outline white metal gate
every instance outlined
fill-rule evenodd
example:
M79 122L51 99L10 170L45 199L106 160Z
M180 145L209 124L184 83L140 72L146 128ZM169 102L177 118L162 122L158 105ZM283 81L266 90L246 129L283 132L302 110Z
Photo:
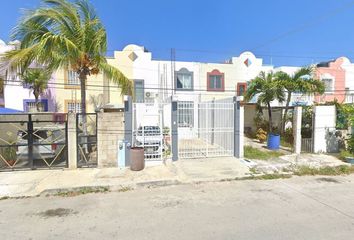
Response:
M177 119L178 123L178 152L179 158L199 158L225 156L233 156L234 150L234 105L232 97L227 99L215 100L203 102L191 101L178 101L178 108Z
M171 140L169 128L165 126L166 118L171 115L170 108L170 102L163 103L156 100L151 102L137 103L133 103L133 146L140 147L144 148L145 161L159 161L169 157L171 152L170 149L171 147L170 138Z

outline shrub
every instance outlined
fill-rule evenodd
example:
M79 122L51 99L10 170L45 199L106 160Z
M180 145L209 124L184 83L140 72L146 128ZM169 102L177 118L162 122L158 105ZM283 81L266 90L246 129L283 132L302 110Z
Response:
M283 137L284 141L290 144L293 144L294 143L293 128L291 127L289 128L287 128L284 133L282 137Z
M258 142L263 143L267 138L267 132L265 131L261 128L259 128L256 133L256 138L260 141Z
M352 154L354 154L354 135L352 135L351 138L348 139L347 143L348 147L348 151Z

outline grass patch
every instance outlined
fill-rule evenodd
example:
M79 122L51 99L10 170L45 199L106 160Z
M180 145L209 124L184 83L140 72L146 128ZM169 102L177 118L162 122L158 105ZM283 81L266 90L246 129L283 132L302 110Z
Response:
M282 153L277 151L268 151L255 148L254 148L250 146L245 146L244 149L244 154L245 158L249 159L253 159L266 160L273 158L277 158L285 154Z
M122 187L117 191L120 192L127 192L135 189L131 188L133 187L124 186Z
M268 180L283 179L287 179L292 177L292 175L290 174L282 174L275 173L271 174L267 174L256 176L242 177L244 178L234 179L237 180Z
M318 168L314 168L307 166L301 166L295 169L294 171L294 175L301 176L309 176L322 175L327 176L346 175L353 174L354 172L354 166L340 165L342 166L333 167L329 167L329 166Z
M88 194L93 193L104 193L109 191L109 188L107 187L83 187L85 188L80 188L76 190L65 191L61 191L55 194L54 195L54 196L67 197L73 197L75 196Z
M293 146L294 145L290 143L285 140L286 139L281 138L280 143L281 146L288 148L292 148Z
M351 152L345 150L341 150L338 157L339 159L345 161L346 159L346 157L354 157L354 155L350 153Z

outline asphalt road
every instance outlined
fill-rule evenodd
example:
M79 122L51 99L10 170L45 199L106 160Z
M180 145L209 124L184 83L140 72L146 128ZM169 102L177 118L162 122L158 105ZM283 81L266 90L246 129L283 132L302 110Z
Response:
M0 239L137 239L250 239L254 240L261 239L283 240L296 239L316 240L327 239L354 239L354 176L348 177L306 177L281 180L226 182L164 187L149 189L139 189L126 192L90 194L73 197L43 197L17 200L11 199L0 201Z

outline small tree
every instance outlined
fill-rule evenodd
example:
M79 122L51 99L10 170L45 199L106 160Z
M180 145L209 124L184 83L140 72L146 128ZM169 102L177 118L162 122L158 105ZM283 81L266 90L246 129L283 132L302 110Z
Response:
M35 68L31 68L33 69L26 69L22 75L23 85L25 85L29 86L32 91L35 98L35 101L36 109L39 113L40 111L39 98L41 94L43 94L45 90L46 90L48 86L48 82L51 77L51 72L45 69Z
M273 133L272 111L271 104L272 101L277 100L282 103L285 99L283 88L280 83L275 77L274 72L266 73L263 70L256 79L251 80L250 85L246 92L245 96L246 102L256 96L257 98L257 104L261 106L264 105L267 107L268 111L269 122L268 127L268 133Z
M2 93L4 89L4 79L0 77L0 93Z
M286 73L281 71L276 73L275 76L276 78L287 92L286 104L282 119L281 129L281 133L283 133L285 129L286 121L292 95L295 92L300 92L306 94L312 94L316 93L319 94L323 94L325 90L325 86L323 82L312 77L314 74L314 67L304 67L296 71L294 75L290 75Z

